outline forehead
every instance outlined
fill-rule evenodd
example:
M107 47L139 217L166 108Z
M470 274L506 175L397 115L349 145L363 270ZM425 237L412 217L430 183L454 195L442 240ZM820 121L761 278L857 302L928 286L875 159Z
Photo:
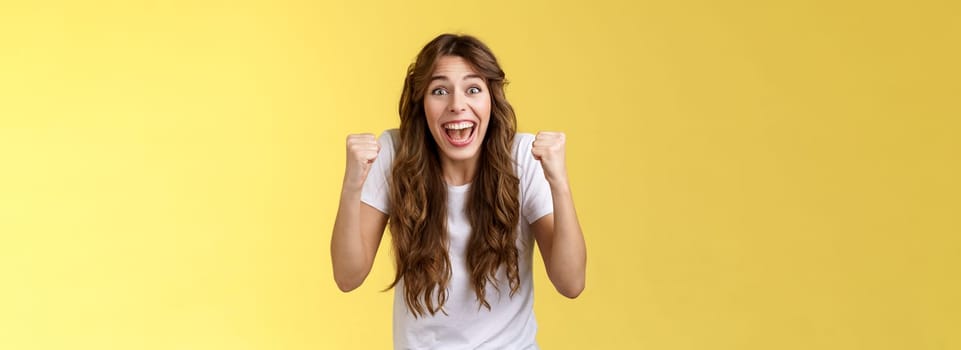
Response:
M465 75L477 75L478 73L470 63L464 58L457 56L441 56L436 62L431 76L446 76L452 79L457 79Z

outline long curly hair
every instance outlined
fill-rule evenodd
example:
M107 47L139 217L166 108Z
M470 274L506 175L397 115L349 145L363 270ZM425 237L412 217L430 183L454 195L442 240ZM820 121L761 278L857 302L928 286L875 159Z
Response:
M399 145L392 167L389 197L391 205L389 220L396 265L395 279L388 289L403 281L406 305L416 318L441 312L448 296L447 287L452 273L448 247L448 236L446 224L447 188L443 179L438 146L428 128L423 101L436 61L443 56L457 56L466 60L487 83L491 98L491 116L487 132L479 152L479 165L467 197L466 211L472 230L467 249L469 275L480 306L491 309L484 293L489 282L498 290L504 285L498 285L498 274L503 266L512 297L519 289L518 252L515 244L519 217L519 180L514 171L511 149L516 129L516 116L504 93L505 75L490 49L475 37L464 35L443 34L435 38L423 48L408 69L399 105L400 122Z

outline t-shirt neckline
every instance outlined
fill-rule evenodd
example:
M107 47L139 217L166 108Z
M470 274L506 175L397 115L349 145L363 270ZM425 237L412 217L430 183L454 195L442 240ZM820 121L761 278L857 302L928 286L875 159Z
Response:
M448 191L461 193L466 192L469 190L471 183L465 183L467 184L459 185L449 185L448 183L447 187Z

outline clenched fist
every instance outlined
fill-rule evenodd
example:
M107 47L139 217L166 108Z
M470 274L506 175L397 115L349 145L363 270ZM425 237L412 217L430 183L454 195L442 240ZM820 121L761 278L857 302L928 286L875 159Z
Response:
M538 132L532 146L532 151L534 158L540 161L546 178L550 184L559 184L566 183L567 179L565 160L565 134L561 132Z
M362 188L373 162L377 158L380 148L375 136L372 134L352 134L347 137L346 145L347 151L344 187L359 190Z

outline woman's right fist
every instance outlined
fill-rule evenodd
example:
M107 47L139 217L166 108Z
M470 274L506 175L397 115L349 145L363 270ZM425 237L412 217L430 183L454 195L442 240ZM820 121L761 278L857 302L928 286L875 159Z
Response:
M344 183L345 187L349 186L357 190L361 189L371 168L372 164L377 157L380 147L374 134L354 134L348 135L346 144L347 150L346 166Z

